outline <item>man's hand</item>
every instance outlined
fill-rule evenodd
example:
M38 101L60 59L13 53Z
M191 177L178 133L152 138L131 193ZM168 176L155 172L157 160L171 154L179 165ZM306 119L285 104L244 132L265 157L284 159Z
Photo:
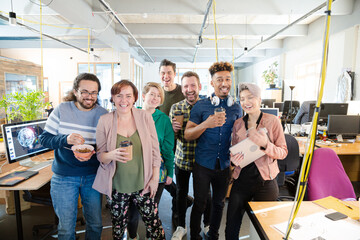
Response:
M172 126L175 133L176 133L180 130L181 130L182 127L178 121L177 123L175 116L172 120Z
M71 134L67 136L67 143L70 145L79 145L84 144L85 141L83 137L79 134L75 133L71 133Z
M226 121L226 116L212 115L210 115L204 122L206 128L211 128L220 127L224 125Z

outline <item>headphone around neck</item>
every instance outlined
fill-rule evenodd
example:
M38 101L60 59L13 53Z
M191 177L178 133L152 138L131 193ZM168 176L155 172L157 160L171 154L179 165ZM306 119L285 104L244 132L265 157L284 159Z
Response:
M213 94L210 98L211 102L211 104L215 106L219 106L220 102L220 98L218 96L214 95ZM234 100L232 96L230 95L228 95L227 98L227 106L230 107L234 105Z

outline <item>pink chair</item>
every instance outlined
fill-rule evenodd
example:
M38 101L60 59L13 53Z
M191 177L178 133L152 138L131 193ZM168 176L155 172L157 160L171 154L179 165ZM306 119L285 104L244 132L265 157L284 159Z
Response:
M356 196L352 185L346 173L340 160L335 151L329 148L319 148L314 151L312 163L309 174L307 191L308 195L308 200L311 201L319 199L326 197L331 196L344 200L356 200Z

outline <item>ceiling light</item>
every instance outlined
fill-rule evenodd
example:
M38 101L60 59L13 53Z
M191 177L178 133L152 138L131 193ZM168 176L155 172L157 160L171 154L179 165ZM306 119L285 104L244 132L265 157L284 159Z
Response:
M244 55L248 54L248 48L246 47L244 47Z
M9 24L12 26L16 26L16 21L17 23L16 17L16 13L14 12L9 12Z

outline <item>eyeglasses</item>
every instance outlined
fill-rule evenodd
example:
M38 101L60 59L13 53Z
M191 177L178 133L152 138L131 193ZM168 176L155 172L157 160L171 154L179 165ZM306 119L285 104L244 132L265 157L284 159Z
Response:
M78 91L81 95L83 97L89 97L87 96L91 95L91 97L96 97L98 94L98 92L94 92L90 93L87 91L82 91L78 90Z

